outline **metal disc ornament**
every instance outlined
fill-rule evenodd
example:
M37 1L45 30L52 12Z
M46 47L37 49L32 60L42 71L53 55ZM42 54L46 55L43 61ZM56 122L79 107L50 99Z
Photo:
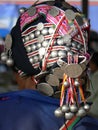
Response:
M57 17L55 16L59 15L59 10L56 8L54 7L52 8L47 12L54 17Z
M78 64L70 64L66 66L64 70L65 74L72 78L76 78L80 76L81 75L83 71L80 65Z
M60 80L61 78L62 80L64 72L63 71L60 67L58 67L53 70L53 75L57 76Z
M46 95L51 96L53 95L54 91L53 89L49 84L45 83L39 83L37 86L37 90Z
M46 76L46 82L50 84L52 86L59 86L59 79L57 78L58 77L52 74L50 74Z
M65 16L69 19L67 20L74 20L75 18L75 12L72 10L71 9L67 9L65 12Z
M31 16L35 15L36 11L36 9L33 5L32 7L30 7L28 11L27 11L29 15L30 16Z

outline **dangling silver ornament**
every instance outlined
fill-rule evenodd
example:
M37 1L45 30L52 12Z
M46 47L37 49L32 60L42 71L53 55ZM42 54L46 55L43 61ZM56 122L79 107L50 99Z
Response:
M64 82L64 87L67 88L69 87L69 82L67 81Z
M71 104L73 105L70 105L70 111L73 112L77 112L78 109L76 105L75 104Z
M90 109L90 105L86 103L84 106L84 109L87 111L91 110Z
M70 110L68 105L66 104L61 107L63 108L61 108L63 113L68 112L70 111L68 110Z
M67 112L66 114L65 112L65 119L69 120L73 118L72 117L74 116L74 113L70 112Z
M75 80L74 85L77 87L79 87L80 84L78 80Z
M86 112L84 108L83 107L79 108L79 109L76 115L79 117L82 117L86 115Z
M1 61L6 62L6 61L8 57L6 53L4 52L2 53L1 54Z
M55 110L54 113L56 117L62 117L63 115L61 108L59 108Z
M13 62L12 58L10 58L6 60L6 64L9 66L12 66L14 62Z

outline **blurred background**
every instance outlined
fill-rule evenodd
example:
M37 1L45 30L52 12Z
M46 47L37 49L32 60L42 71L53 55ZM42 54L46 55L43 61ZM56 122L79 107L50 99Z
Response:
M10 31L13 26L14 26L19 15L19 9L22 7L28 7L37 1L35 0L0 0L0 55L4 48L4 40L6 36ZM91 28L91 33L92 44L97 45L98 44L98 34L97 36L98 30L98 18L97 14L98 10L98 0L64 0L66 1L73 5L82 11L89 20L90 18ZM10 68L9 68L4 64L0 61L0 93L9 92L7 91L12 91L16 90L17 92L17 85L15 80L13 76L13 73ZM44 0L39 0L42 1L46 1ZM94 34L95 32L96 36ZM97 40L95 40L96 38Z

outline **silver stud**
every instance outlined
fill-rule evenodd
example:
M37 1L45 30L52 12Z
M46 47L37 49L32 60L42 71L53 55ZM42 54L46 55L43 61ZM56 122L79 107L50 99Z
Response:
M62 45L63 43L63 39L61 38L62 39L57 39L57 43L58 45Z
M26 36L25 39L26 42L29 41L29 36Z
M36 45L32 45L32 47L31 45L32 51L36 50L37 46Z
M57 51L52 51L51 53L51 57L54 58L57 56Z
M35 31L35 35L37 38L40 34L40 31L38 30Z
M67 105L63 105L62 108L62 112L64 112L64 113L69 111L70 110L68 105L66 104Z
M31 52L31 48L32 47L28 46L27 45L26 50L28 53Z
M42 46L45 47L47 47L49 43L48 40L46 40L42 42Z
M66 57L66 53L63 51L58 51L58 56L61 57Z
M48 33L48 29L46 28L44 28L41 32L42 35L47 35Z
M34 39L34 33L31 33L30 35L30 39Z
M29 60L32 65L33 62L33 58L30 58Z
M43 35L39 35L37 39L39 43L44 41L44 36Z
M37 30L41 31L42 29L43 31L44 26L45 25L41 22L37 24Z
M62 110L59 108L55 110L54 113L56 117L62 117L63 115Z
M73 118L72 117L74 116L74 113L68 112L66 113L65 114L65 119L69 120Z
M50 33L48 34L53 34L54 32L54 28L52 26L51 28L49 28L48 32Z

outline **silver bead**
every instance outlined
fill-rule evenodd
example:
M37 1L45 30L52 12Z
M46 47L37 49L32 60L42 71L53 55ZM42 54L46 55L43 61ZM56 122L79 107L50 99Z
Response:
M62 39L57 39L57 43L58 45L62 45L63 43L63 39L61 38Z
M26 42L29 41L29 36L26 36L25 39Z
M45 47L47 47L49 43L48 40L46 40L42 42L42 46Z
M36 45L37 49L41 48L41 43L37 43Z
M65 112L65 119L69 120L73 118L72 117L74 116L74 113L70 112L67 112L66 114Z
M90 105L86 103L84 106L84 109L87 111L89 111L90 107Z
M64 112L64 113L69 111L69 106L66 104L62 106L62 112Z
M8 66L12 66L13 65L13 61L10 57L9 59L7 59L6 63Z
M38 31L43 30L44 26L45 25L41 22L37 24L37 30L40 30Z
M82 117L86 115L86 112L84 108L83 107L79 108L79 109L76 115L79 117Z
M29 60L32 65L33 62L33 58L30 58Z
M30 35L30 39L33 39L34 37L34 33L31 33Z
M47 28L44 28L41 32L42 35L47 35L48 33L48 32Z
M41 35L40 36L39 35L37 39L39 43L42 43L44 41L44 37L45 36Z
M36 45L32 45L31 47L32 51L36 50L37 46Z
M6 53L4 52L2 53L1 54L1 61L5 62L6 61L8 57Z
M77 112L78 109L76 105L75 104L71 104L73 105L70 105L70 111L73 112Z
M39 59L38 56L34 56L33 61L34 59L34 63L38 62Z
M57 51L52 51L51 53L51 57L54 58L57 56Z
M31 48L32 47L28 46L27 45L26 50L28 53L31 52Z
M62 117L63 115L62 110L59 108L55 110L54 113L56 117Z
M54 32L54 28L50 27L52 28L49 28L48 32L49 30L49 34L53 34Z
M58 54L59 57L66 57L66 53L63 51L59 51Z
M40 31L38 30L35 31L35 35L37 38L40 34Z

